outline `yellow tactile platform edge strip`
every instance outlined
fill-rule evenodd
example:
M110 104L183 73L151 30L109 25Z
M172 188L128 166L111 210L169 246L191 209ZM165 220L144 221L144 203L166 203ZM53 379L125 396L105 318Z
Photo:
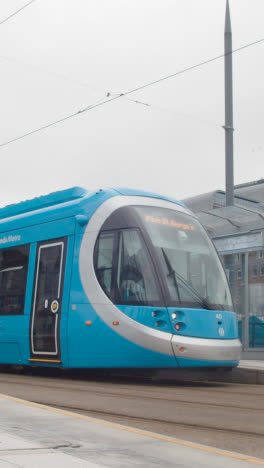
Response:
M245 461L264 466L264 460L253 458L247 456L221 450L215 449L210 447L204 446L190 442L185 441L178 439L168 437L154 433L140 430L135 428L124 426L117 424L105 421L82 415L77 413L73 413L65 411L55 408L20 399L6 395L0 393L0 398L16 402L22 404L56 413L91 422L113 428L144 436L163 441L200 450L211 453L227 457Z

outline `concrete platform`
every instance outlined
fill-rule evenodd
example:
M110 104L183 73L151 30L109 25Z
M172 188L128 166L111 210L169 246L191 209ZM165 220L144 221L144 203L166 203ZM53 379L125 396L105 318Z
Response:
M223 369L204 368L185 368L174 370L164 368L158 370L152 380L189 381L193 381L197 380L202 381L206 380L231 383L258 384L264 384L264 360L241 360L239 366L235 368Z
M239 368L248 369L260 370L264 371L264 361L262 360L241 360L239 366L238 366Z
M241 360L239 366L232 371L225 381L229 381L234 383L255 384L264 384L264 360Z
M0 394L0 468L54 468L136 468L174 468L178 466L184 468L204 468L208 467L221 468L226 464L229 468L252 467L258 465L264 465L264 461L250 456L233 453L161 435L132 428L37 404Z

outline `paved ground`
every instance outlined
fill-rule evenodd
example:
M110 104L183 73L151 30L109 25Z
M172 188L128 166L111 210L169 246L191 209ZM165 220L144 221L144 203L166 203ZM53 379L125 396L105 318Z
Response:
M86 416L99 418L143 430L151 431L175 438L188 440L197 443L213 446L218 449L239 452L255 457L264 457L264 385L244 385L229 383L162 383L144 382L118 379L106 380L73 377L39 376L7 374L1 373L0 378L0 392L6 394L70 411Z
M239 454L230 453L153 433L149 433L123 426L119 426L106 422L55 409L18 400L4 395L0 395L0 468L47 468L104 468L157 468L161 467L172 468L178 467L185 468L222 468L226 464L230 468L247 468L259 465L264 465L264 461Z

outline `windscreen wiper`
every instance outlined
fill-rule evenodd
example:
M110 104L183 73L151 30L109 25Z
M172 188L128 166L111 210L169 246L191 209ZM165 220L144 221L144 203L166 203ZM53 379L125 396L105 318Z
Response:
M177 280L177 275L175 271L172 267L171 263L168 258L167 254L165 252L164 248L161 248L162 253L164 257L166 265L168 269L169 273L168 272L168 277L172 277L173 278L173 282L177 293L179 302L181 303L180 293L179 292L179 288Z
M207 299L200 295L200 293L183 277L178 273L175 272L176 276L177 274L177 279L180 279L186 288L197 297L201 305L206 309L212 310L213 308L212 306Z
M164 248L161 248L165 261L169 271L169 275L167 276L173 276L174 280L177 285L177 292L180 302L180 297L178 284L178 280L180 280L189 292L193 294L199 302L205 309L212 310L212 306L211 305L206 298L202 297L198 291L183 277L177 272L173 269L171 264L166 253L165 252Z

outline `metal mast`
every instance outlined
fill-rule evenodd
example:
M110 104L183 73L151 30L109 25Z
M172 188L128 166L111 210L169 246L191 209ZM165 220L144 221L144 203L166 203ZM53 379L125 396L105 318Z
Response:
M229 0L227 0L226 5L225 30L224 38L225 68L225 123L224 127L225 131L225 159L226 167L225 165L226 177L226 206L234 205L234 188L233 153L233 101L232 78L232 35L229 4Z

